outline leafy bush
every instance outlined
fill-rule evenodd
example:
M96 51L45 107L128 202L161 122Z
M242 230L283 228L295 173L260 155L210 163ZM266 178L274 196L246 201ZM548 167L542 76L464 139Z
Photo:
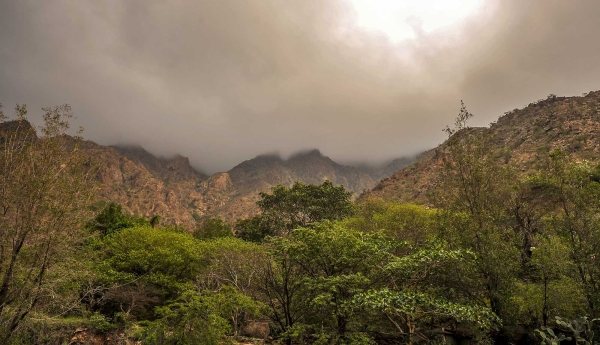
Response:
M170 344L185 345L194 345L198 344L213 345L218 345L227 333L230 332L230 327L227 321L219 313L220 306L218 304L216 299L188 291L173 302L165 306L157 308L156 312L159 317L156 321L149 323L142 337L143 344L155 344L166 345Z
M595 336L599 326L597 324L600 319L595 319L589 320L588 317L584 317L575 319L566 319L557 316L555 322L557 327L557 331L550 327L543 327L536 329L536 333L542 341L542 344L546 344L550 345L559 344L564 341L569 342L573 341L577 344L593 345L600 344L600 341L596 340Z

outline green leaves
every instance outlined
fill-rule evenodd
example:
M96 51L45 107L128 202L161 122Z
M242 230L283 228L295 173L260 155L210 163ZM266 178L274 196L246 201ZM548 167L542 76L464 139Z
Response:
M0 210L0 280L0 343L7 343L20 324L54 288L51 277L54 264L67 262L66 257L79 247L87 235L83 229L96 189L94 182L96 164L80 149L81 140L67 135L70 120L73 116L70 106L66 105L44 109L44 124L39 128L41 136L37 136L35 127L26 120L27 107L16 105L16 121L4 122L8 118L0 113Z
M159 319L149 324L143 340L148 343L171 344L211 344L220 341L224 334L233 330L236 334L242 325L244 315L257 315L261 305L252 299L249 294L257 273L257 262L264 259L264 250L257 245L231 237L223 237L207 240L198 240L191 235L168 228L135 227L122 230L94 243L98 256L94 266L98 275L96 291L103 291L97 302L100 310L110 318L117 312L122 313L127 320Z
M372 199L374 200L366 200L357 206L357 215L345 221L345 225L354 229L365 232L372 232L381 231L392 240L403 242L407 242L413 245L420 245L427 241L433 234L437 210L418 205L395 202L386 202L382 200Z
M569 341L573 340L576 344L593 345L600 344L600 342L595 339L595 331L598 327L597 324L600 319L588 319L588 317L583 317L569 320L557 316L555 322L560 333L558 335L551 327L541 327L535 330L536 335L541 339L541 344L559 344L563 341ZM565 333L571 335L566 337Z
M208 216L201 220L200 224L194 231L194 237L201 239L206 239L224 237L228 237L233 236L232 230L231 226L227 223L219 216L213 216L215 217Z
M536 333L542 340L541 344L556 345L560 344L563 341L571 341L571 337L567 337L563 334L556 335L552 329L547 327L541 327L540 329L536 329Z
M462 261L466 259L473 259L474 255L472 251L464 249L454 250L449 250L442 242L431 242L428 246L422 249L417 249L414 253L399 257L396 257L387 264L385 269L408 280L418 274L422 276L438 267Z
M423 292L408 290L396 291L386 288L377 290L371 290L365 293L358 294L353 298L352 303L356 307L376 310L382 313L393 315L407 315L413 320L418 320L425 317L436 318L450 318L460 322L468 322L474 324L478 327L485 330L492 328L496 328L501 324L501 320L488 308L480 306L475 306L456 303L440 297L436 297Z
M272 194L260 193L261 199L257 203L261 211L261 215L237 222L235 228L240 237L248 241L261 242L267 236L287 235L293 230L299 227L307 227L314 223L325 221L332 221L344 219L354 213L354 205L350 199L352 193L345 190L343 186L336 187L329 180L320 185L307 185L297 181L291 188L280 185L272 188Z
M221 340L230 329L230 327L226 319L222 317L220 313L219 296L204 295L189 291L185 293L175 301L166 306L157 308L156 313L159 315L159 319L149 324L142 338L143 344L164 344L193 345L198 344L215 345L220 344Z
M291 230L302 226L304 227L312 223L327 220L340 220L352 214L353 212L353 205L350 199L352 193L345 190L342 186L336 187L329 180L320 185L304 184L301 182L297 182L290 188L279 185L272 188L272 194L260 193L261 200L256 203L263 213L280 219L285 223L286 230Z
M202 270L200 278L200 283L212 289L219 289L227 285L236 287L241 292L250 294L252 290L257 284L258 277L257 276L261 266L267 259L265 247L233 237L223 237L204 241L198 243L207 261L206 268Z
M343 222L315 224L313 228L298 228L285 238L271 238L267 243L276 262L281 260L294 267L293 273L299 277L303 293L310 302L300 308L309 308L311 320L320 320L320 326L343 338L358 331L349 325L360 324L359 317L366 315L379 315L384 321L391 317L395 324L402 323L396 318L409 317L410 328L427 316L429 321L434 320L442 325L451 322L470 323L485 331L501 325L500 319L488 308L482 305L469 305L444 297L443 280L436 288L436 278L427 279L429 273L467 261L473 261L474 254L467 250L451 250L442 242L431 241L424 247L414 248L405 242L394 242L380 232L366 233L347 228Z
M150 227L136 227L123 230L105 239L100 246L101 256L97 267L104 273L105 279L121 284L138 279L154 284L171 292L182 289L193 280L207 264L198 242L189 234L170 230L166 228L155 229Z
M94 219L94 220L88 223L88 227L99 232L103 237L117 232L123 229L129 228L135 225L131 216L127 214L123 213L122 206L113 202L112 202L107 205L102 210Z

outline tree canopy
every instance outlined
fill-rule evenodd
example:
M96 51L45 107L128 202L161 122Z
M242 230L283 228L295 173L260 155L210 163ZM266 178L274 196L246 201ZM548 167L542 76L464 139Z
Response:
M235 226L238 236L244 239L260 242L265 236L284 235L299 227L306 227L319 222L340 220L350 216L354 213L354 205L351 200L352 193L345 190L343 186L335 186L328 180L319 185L308 185L301 182L295 182L293 186L289 188L281 185L272 188L272 193L260 193L260 199L257 203L261 214L251 218L239 221Z

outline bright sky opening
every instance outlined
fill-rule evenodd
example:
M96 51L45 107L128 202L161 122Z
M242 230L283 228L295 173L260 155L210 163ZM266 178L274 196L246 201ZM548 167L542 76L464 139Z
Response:
M482 7L484 0L348 0L354 8L357 16L357 25L369 30L382 32L386 35L395 43L408 39L416 38L417 34L421 30L426 33L459 23L478 12Z

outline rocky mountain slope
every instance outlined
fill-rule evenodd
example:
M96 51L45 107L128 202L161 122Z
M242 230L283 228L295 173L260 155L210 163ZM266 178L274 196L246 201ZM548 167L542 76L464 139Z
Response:
M343 186L357 195L365 191L360 198L377 197L407 201L426 202L425 195L439 177L441 164L439 147L421 154L414 163L412 158L397 159L379 167L340 165L316 150L299 153L285 160L276 155L262 155L241 163L229 171L215 174L209 177L193 169L186 157L178 156L169 159L157 158L140 147L108 147L87 141L82 145L90 155L99 161L101 168L97 175L101 188L100 199L121 203L130 212L145 215L161 215L164 222L182 224L192 228L203 216L219 214L230 221L252 215L257 212L255 204L260 191L269 191L271 186L279 184L290 185L297 180L307 183L321 183L326 179ZM506 163L516 166L524 175L538 170L544 163L548 152L555 148L561 148L571 153L577 158L600 161L600 91L588 93L585 97L551 97L532 103L527 107L508 112L490 127L495 137L495 147L504 149ZM0 132L5 133L15 130L16 122L8 122L0 125Z
M507 112L490 127L495 139L494 144L495 148L504 150L506 163L515 166L524 176L542 168L546 161L547 153L554 149L560 148L568 152L577 159L583 159L600 162L600 91L595 91L581 97L558 97L551 95L546 99L531 103L527 107ZM431 189L440 175L441 161L440 153L443 144L438 147L421 154L415 162L378 183L376 187L360 196L360 200L371 197L377 197L389 200L396 200L426 203L426 191Z
M194 223L193 213L188 210L193 205L193 201L202 198L197 188L206 177L192 169L187 158L178 156L170 160L156 158L141 148L119 148L102 146L86 140L83 145L84 149L97 161L100 167L97 176L100 187L100 199L119 203L132 213L144 215L160 215L164 222L189 225Z
M181 224L191 227L204 216L217 214L230 221L254 215L258 211L255 204L259 192L268 191L276 184L290 185L297 180L306 183L321 183L327 179L338 185L342 185L356 195L375 186L377 180L370 175L354 167L338 164L316 150L299 153L285 160L275 155L261 155L240 164L229 171L215 174L209 177L194 170L186 157L179 156L169 159L163 159L155 157L140 147L106 147L87 141L83 144L87 152L98 160L101 166L98 177L101 187L101 199L118 202L131 212L148 216L158 214L167 223ZM390 168L386 166L379 169L372 169L373 176L383 176L382 168Z
M358 195L362 192L373 187L377 183L374 178L354 167L341 165L323 155L317 150L298 153L286 160L276 155L262 155L246 161L231 169L228 173L221 174L221 178L225 178L225 174L230 180L233 187L228 196L230 200L213 211L228 219L236 219L246 217L257 212L255 203L258 199L258 193L262 191L269 191L271 186L280 184L289 186L296 181L301 181L308 184L319 184L328 179L336 185L341 185Z

